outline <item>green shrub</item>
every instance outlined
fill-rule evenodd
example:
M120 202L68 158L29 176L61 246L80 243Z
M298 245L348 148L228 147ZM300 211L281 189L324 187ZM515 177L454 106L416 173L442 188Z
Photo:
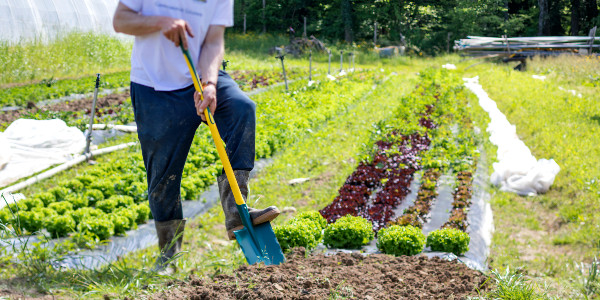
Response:
M59 184L64 187L69 189L72 192L76 192L74 193L81 192L84 188L84 184L80 181L76 179L71 179L73 180L64 181Z
M89 202L87 198L81 195L73 194L69 194L65 199L65 201L72 203L74 209L78 209L80 208L87 207Z
M130 221L128 217L118 214L111 214L110 219L114 226L114 234L117 235L124 235L126 231L131 225L130 226Z
M60 215L64 215L65 213L69 211L73 211L73 205L71 202L65 201L58 201L60 202L55 202L50 204L48 207L49 208L55 211Z
M88 205L94 205L99 201L101 201L105 199L103 194L102 191L95 189L90 189L86 191L85 190L83 197L85 197L88 201Z
M89 185L90 189L95 189L100 190L103 194L105 199L109 198L115 194L115 183L110 179L104 178L102 179L97 179L94 181Z
M327 227L327 222L325 218L317 211L306 211L308 212L304 212L300 213L293 218L296 219L307 219L311 220L320 227L321 231Z
M48 231L52 237L63 237L68 235L68 233L73 232L76 226L76 224L74 220L70 214L64 214L66 215L50 216L45 218L44 222L44 226Z
M44 213L37 211L19 211L17 215L19 219L19 223L21 227L27 231L32 234L37 232L43 228L44 224L43 222L45 218Z
M467 252L469 248L470 236L466 233L457 229L453 228L445 228L431 232L427 237L427 245L433 251L449 252L459 256Z
M44 192L36 194L33 198L35 198L40 200L43 202L44 206L48 207L49 204L56 201L56 198L54 194L50 192Z
M105 199L107 200L98 201L96 204L96 208L101 210L107 214L112 212L117 206L117 204L118 204L116 199Z
M69 189L64 187L58 186L59 187L55 187L48 190L51 193L55 196L55 201L61 201L65 199L65 198L69 193Z
M274 232L282 249L285 250L295 247L304 247L307 249L311 249L317 246L320 240L317 240L315 234L315 230L319 225L315 224L312 220L304 219L296 220L285 225L275 227Z
M37 198L32 198L30 199L25 199L20 201L20 203L21 203L27 207L26 211L27 210L32 210L33 208L40 207L44 207L44 205L43 201Z
M137 217L135 221L137 224L141 224L146 223L150 215L150 209L148 205L149 204L141 203L133 206L130 208L135 210L137 214Z
M121 207L128 207L134 204L133 198L129 196L121 195L113 195L115 196L111 196L108 200L112 200L116 201L117 205L116 207L120 208Z
M101 240L106 240L115 234L115 226L111 219L103 217L104 218L91 218L83 220L78 226L78 231L83 233L84 232L88 232L93 234Z
M133 229L137 228L137 224L136 222L138 215L137 216L137 211L135 209L122 207L122 208L117 209L113 214L115 214L127 217L129 220L129 227L125 230Z
M378 238L377 245L378 249L384 253L397 256L404 255L414 255L422 252L425 242L425 237L419 228L414 227L410 225L405 226L393 225L389 227L382 229L378 232Z
M87 219L96 219L101 216L105 219L105 213L102 211L98 209L89 207L84 207L79 209L72 212L71 215L77 224L79 224L83 221Z
M364 245L368 244L373 239L374 235L372 228L372 223L361 217L357 217L348 215L338 219L335 223L328 225L324 232L324 244L332 248L338 248L357 249Z

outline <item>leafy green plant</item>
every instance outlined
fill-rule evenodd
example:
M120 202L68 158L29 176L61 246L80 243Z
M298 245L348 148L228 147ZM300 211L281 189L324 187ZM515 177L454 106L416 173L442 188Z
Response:
M378 238L377 245L378 249L384 253L397 256L404 255L414 255L422 252L425 241L425 237L419 228L414 227L410 225L405 226L394 225L381 229L378 233Z
M39 199L34 197L35 198L21 200L20 203L24 204L27 208L27 210L32 210L33 208L40 207L44 207L44 205L43 201Z
M339 248L356 249L369 243L374 237L373 228L372 223L361 217L357 217L348 215L338 219L335 223L328 225L324 232L324 244L332 248Z
M88 189L90 190L86 190L83 196L84 197L88 200L88 204L90 205L94 205L99 201L101 201L105 199L103 194L102 191L95 189Z
M86 207L88 206L89 202L88 198L81 195L75 194L69 194L65 199L65 201L67 201L73 204L73 207L75 210Z
M79 232L88 232L93 234L101 240L106 240L115 234L115 225L110 219L106 218L90 218L82 221L77 227Z
M308 211L306 212L302 212L298 214L293 218L297 220L306 219L313 221L316 225L317 224L321 230L325 229L327 226L327 222L325 218L317 211Z
M298 219L284 225L275 227L274 230L276 236L283 250L285 250L296 247L304 247L307 249L311 249L317 246L320 240L317 240L317 236L315 236L316 231L320 229L320 225L309 219ZM320 231L319 236L320 238Z
M101 210L105 213L110 213L116 208L118 204L116 199L105 199L107 200L98 201L96 204L96 208Z
M76 179L72 179L70 180L69 180L59 183L59 185L67 188L72 192L81 192L84 188L84 184L80 181Z
M117 208L124 207L128 207L134 204L134 201L132 197L123 195L113 195L115 196L111 196L108 200L112 200L116 202L116 206Z
M123 207L122 208L118 208L113 214L114 215L118 215L126 217L129 221L129 225L126 228L126 230L135 229L137 228L137 224L136 221L138 216L137 214L137 210L129 208Z
M148 219L150 214L150 209L147 203L140 203L138 204L134 205L130 208L136 211L137 217L135 221L137 224L141 224L145 223Z
M69 214L63 214L65 215L50 216L45 218L44 222L44 226L48 231L52 237L62 237L66 236L76 228L76 224L74 218Z
M105 213L102 211L98 209L90 207L85 207L76 210L71 213L71 215L77 224L79 224L83 221L87 219L93 219L106 218Z
M53 193L49 192L42 192L37 194L32 198L36 198L42 201L44 205L44 206L48 207L49 204L56 201L56 197Z
M427 246L431 248L432 251L437 251L454 253L456 255L461 255L468 251L469 247L470 238L468 234L464 232L454 228L443 228L443 229L432 231L427 237Z
M55 201L60 201L64 200L67 195L69 194L69 189L66 188L61 186L57 186L47 190L55 196Z
M19 211L17 215L19 219L19 225L30 233L35 233L42 229L44 224L43 224L45 217L44 213L39 211Z
M56 202L50 203L51 204L47 207L55 211L60 215L64 215L66 212L73 211L73 205L71 202L65 201L58 201L60 202Z
M95 189L100 190L103 194L105 198L109 198L115 194L115 185L113 180L106 178L102 178L104 179L97 179L90 184L90 189Z
M113 224L114 228L114 234L117 235L124 235L126 231L130 228L131 228L130 219L126 216L125 216L118 214L110 214L110 219Z

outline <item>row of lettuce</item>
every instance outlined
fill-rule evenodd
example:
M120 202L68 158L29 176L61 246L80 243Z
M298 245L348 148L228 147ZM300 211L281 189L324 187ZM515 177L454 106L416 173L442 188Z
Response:
M467 251L470 238L467 232L466 212L470 203L472 176L478 157L474 132L466 101L466 95L458 78L443 70L428 70L420 74L420 81L412 93L402 99L392 118L379 122L375 128L365 156L356 169L347 179L332 202L318 212L302 213L285 225L274 228L283 249L299 246L312 248L321 242L328 247L335 248L358 249L369 243L377 236L377 247L382 252L395 255L414 255L423 251L424 247L428 247L433 251L451 252L460 256ZM428 220L430 210L437 197L437 189L440 176L449 172L457 176L451 218L438 230L432 231L426 238L421 229ZM410 184L417 172L422 172L419 190L415 201L396 218L396 210L404 201L410 190Z
M26 190L26 199L7 206L0 211L0 222L21 234L49 233L51 237L71 236L82 246L91 247L100 241L108 239L113 235L121 235L152 218L147 204L148 190L144 165L140 149L136 147L99 158L97 164L82 166L53 178L57 184L48 188L48 183L42 182ZM275 89L256 95L253 100L257 103L257 158L270 157L274 152L297 139L299 135L340 114L348 107L355 103L376 84L382 81L384 74L379 72L363 71L334 81L327 79L307 87L305 83L299 82L292 84L292 92L286 93L281 89ZM208 130L203 125L197 132L184 168L181 189L182 199L198 200L202 191L215 182L215 178L222 168Z
M56 99L76 94L85 94L93 92L96 80L96 76L85 76L85 77L74 79L57 79L51 78L42 80L39 82L31 84L0 89L0 107L11 107L9 106L23 107L32 106L28 103L36 103L45 100ZM234 70L229 74L240 86L244 91L248 91L283 81L283 77L281 70L273 69L267 70ZM101 75L100 85L100 89L114 89L128 87L130 83L130 71L119 72L106 74ZM306 75L307 71L297 68L288 68L287 73L288 79L293 79Z

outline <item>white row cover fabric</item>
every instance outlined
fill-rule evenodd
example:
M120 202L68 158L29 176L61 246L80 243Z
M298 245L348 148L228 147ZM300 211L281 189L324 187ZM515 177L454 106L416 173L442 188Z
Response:
M69 31L76 30L85 32L90 31L101 33L115 34L112 25L112 17L120 0L0 0L0 40L4 41L15 42L37 39L47 40L54 38L58 35Z
M22 178L26 177L43 170L53 165L63 163L73 158L75 154L79 154L84 150L86 142L84 134L78 129L74 127L68 127L64 121L56 119L54 120L40 120L18 119L11 124L3 133L0 133L0 161L6 158L7 162L4 168L0 170L0 187L5 186Z
M554 181L555 177L560 170L558 164L552 159L548 160L544 159L537 160L531 153L530 149L519 138L516 133L516 127L509 122L506 117L498 108L496 104L487 94L478 82L478 77L472 78L463 78L466 87L472 91L478 97L480 106L490 115L490 122L486 130L490 133L490 142L498 147L497 154L497 162L493 164L494 171L491 177L491 182L496 185L501 187L501 190L506 191L513 192L523 196L534 196L540 193L545 193L550 187Z

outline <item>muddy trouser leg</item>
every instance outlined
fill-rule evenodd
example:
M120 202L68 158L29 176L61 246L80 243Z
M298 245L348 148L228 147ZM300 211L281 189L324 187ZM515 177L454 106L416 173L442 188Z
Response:
M175 91L157 92L153 88L137 84L131 83L131 97L136 121L138 128L138 137L141 145L143 158L147 173L148 190L150 207L155 221L160 254L154 267L154 271L164 271L167 267L169 262L181 249L185 224L182 211L180 189L183 169L195 132L201 121L196 112L193 99L194 86Z
M248 184L249 174L254 165L255 151L255 116L256 106L229 76L224 71L220 71L217 90L217 109L215 113L215 121L221 136L226 145L226 151L230 160L237 181L244 200L247 200L249 189ZM226 217L226 230L230 239L235 239L234 231L243 228L242 224L229 183L225 174L221 174L218 178L218 184L222 206ZM276 207L272 206L264 209L249 208L250 214L254 224L258 224L270 221L277 217L280 212Z

